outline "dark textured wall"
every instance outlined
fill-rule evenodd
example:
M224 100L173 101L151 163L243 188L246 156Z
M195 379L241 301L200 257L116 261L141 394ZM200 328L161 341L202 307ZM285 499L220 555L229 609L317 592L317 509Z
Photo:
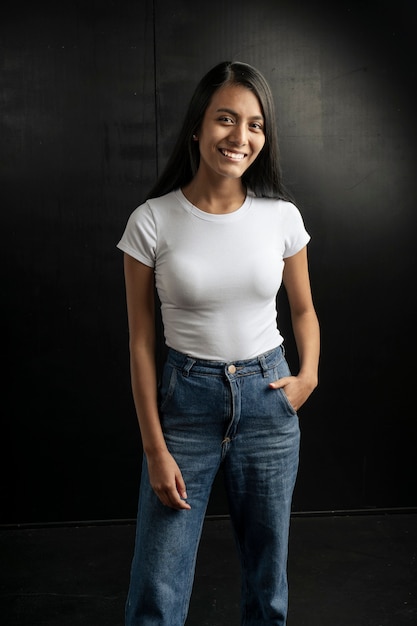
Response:
M339 4L241 0L238 10L218 0L208 3L163 0L84 2L66 0L54 5L40 2L6 6L1 24L1 183L3 234L2 256L4 388L2 454L2 521L6 523L128 518L135 517L141 451L129 382L126 319L121 254L115 247L130 212L139 203L166 160L195 83L208 68L227 57L255 64L269 79L276 99L285 177L298 202L313 240L309 247L313 289L324 336L320 387L301 411L302 458L293 507L296 511L416 506L414 453L417 445L414 393L415 367L413 356L416 343L414 303L416 260L415 249L416 145L413 51L415 18L410 2L399 2L395 7L379 2ZM280 295L280 323L286 334L290 362L296 363L284 293ZM208 512L227 512L219 478Z

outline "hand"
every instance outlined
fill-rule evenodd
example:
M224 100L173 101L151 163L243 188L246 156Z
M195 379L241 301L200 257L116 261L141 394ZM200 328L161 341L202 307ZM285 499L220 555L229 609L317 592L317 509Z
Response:
M270 389L283 389L291 405L297 412L306 401L316 386L300 375L298 376L290 376L282 378L269 384Z
M180 470L175 460L167 450L154 455L147 455L148 468L150 483L154 491L160 500L164 505L177 510L187 509L191 509L190 505L185 501L187 498L186 487Z

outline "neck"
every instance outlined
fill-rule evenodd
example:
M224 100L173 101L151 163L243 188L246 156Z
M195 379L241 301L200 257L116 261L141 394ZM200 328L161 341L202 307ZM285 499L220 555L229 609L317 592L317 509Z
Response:
M196 207L206 212L216 214L222 214L234 212L241 207L245 200L246 194L246 190L241 179L226 179L214 185L209 185L206 179L204 182L200 181L197 174L195 178L186 186L182 190L186 198Z

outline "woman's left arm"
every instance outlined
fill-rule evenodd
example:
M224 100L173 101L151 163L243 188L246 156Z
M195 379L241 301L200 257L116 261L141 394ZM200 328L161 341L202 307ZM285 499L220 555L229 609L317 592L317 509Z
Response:
M302 406L318 384L318 369L320 346L320 335L319 324L313 302L308 268L307 247L293 256L286 258L283 274L283 282L287 293L291 314L292 325L298 353L300 366L298 375L283 378L270 384L273 389L283 388L292 406L297 410Z

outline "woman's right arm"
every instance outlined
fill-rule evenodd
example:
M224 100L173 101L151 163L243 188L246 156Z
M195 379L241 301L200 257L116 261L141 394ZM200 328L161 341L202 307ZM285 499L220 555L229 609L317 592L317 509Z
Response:
M129 331L130 366L133 397L140 427L144 453L146 455L151 486L163 504L176 509L187 509L192 508L185 501L187 496L186 489L179 467L167 449L160 422L157 403L157 382L155 360L155 325L154 270L138 261L129 255L124 254L124 265Z

